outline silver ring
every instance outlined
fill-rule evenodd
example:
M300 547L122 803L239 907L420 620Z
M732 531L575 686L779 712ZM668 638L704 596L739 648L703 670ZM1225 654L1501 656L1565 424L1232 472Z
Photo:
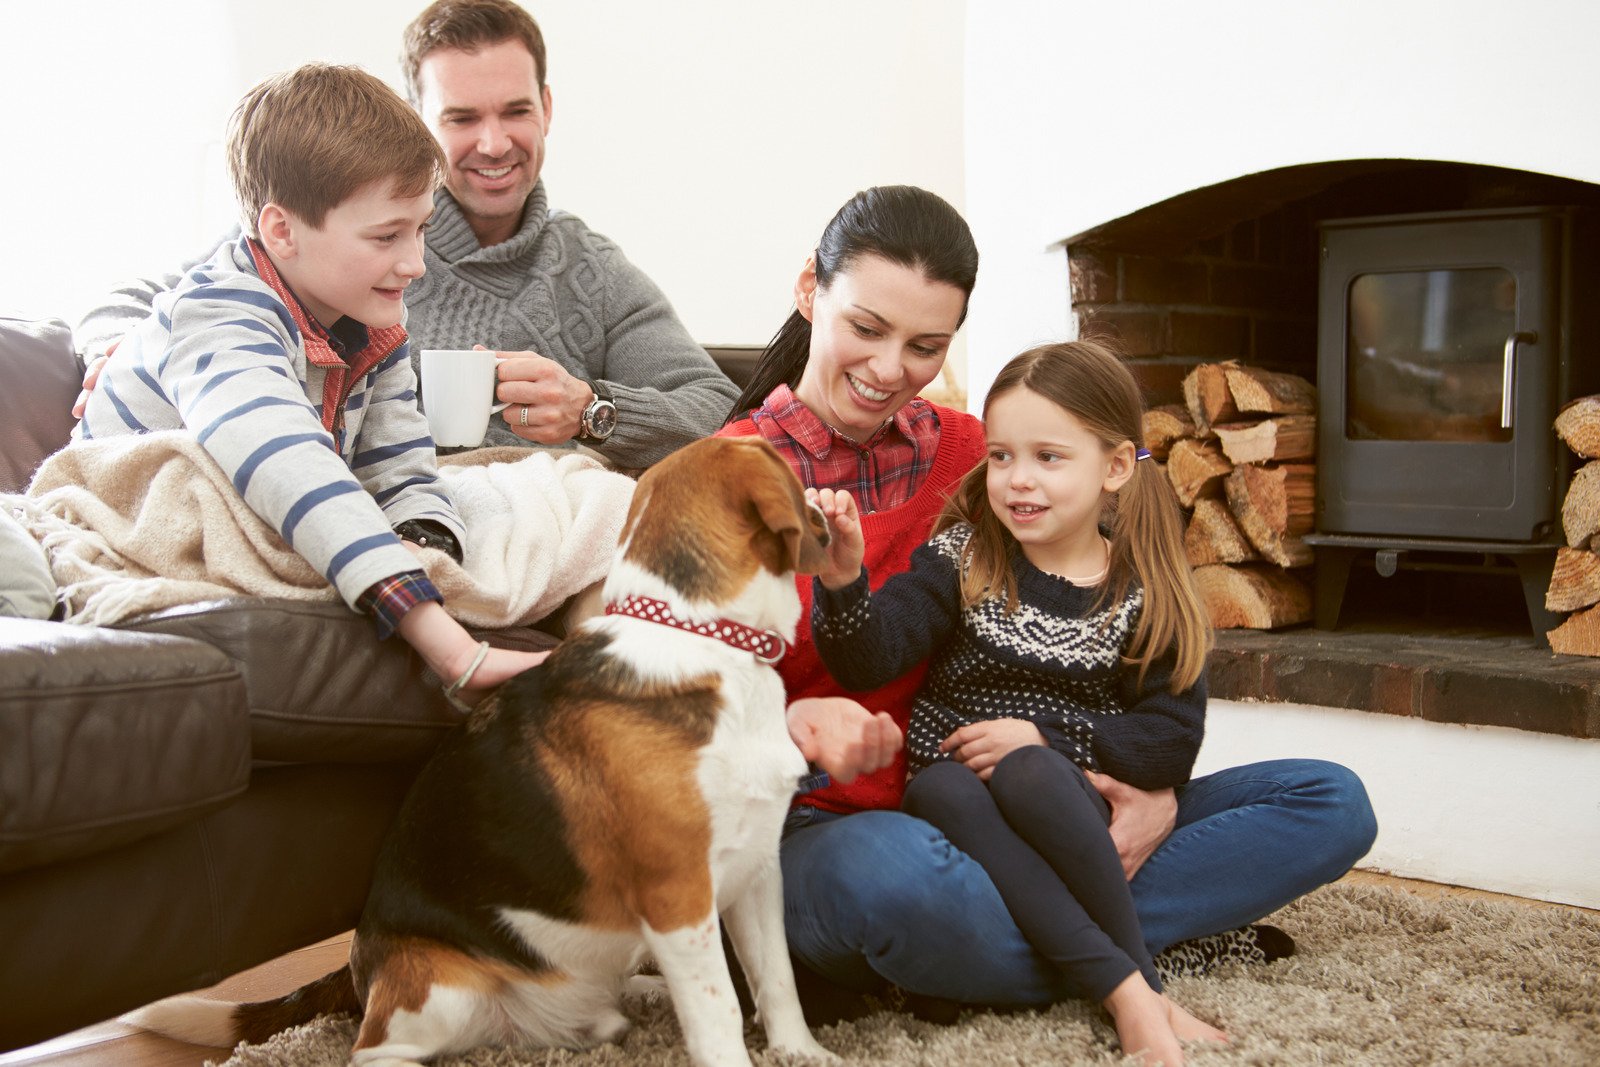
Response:
M521 410L519 420L521 426L526 427L528 424L528 419L529 405L521 405Z

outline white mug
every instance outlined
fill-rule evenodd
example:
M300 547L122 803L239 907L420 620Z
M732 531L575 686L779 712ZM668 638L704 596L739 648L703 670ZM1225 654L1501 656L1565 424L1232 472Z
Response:
M439 447L476 447L482 444L491 415L504 409L508 403L494 403L497 357L493 350L421 350L421 402L435 445Z

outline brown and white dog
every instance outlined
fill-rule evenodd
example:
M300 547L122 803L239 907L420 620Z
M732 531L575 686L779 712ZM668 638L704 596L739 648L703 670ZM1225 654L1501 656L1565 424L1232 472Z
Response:
M239 1005L187 996L165 1000L126 1017L137 1024L205 1044L258 1040L325 1011L352 1011L364 1015L351 1062L388 1067L483 1045L585 1046L616 1039L629 1026L618 1005L625 986L646 958L653 956L668 987L694 1064L748 1065L741 1015L719 933L720 915L746 973L772 1049L823 1059L836 1058L813 1040L801 1013L784 936L778 851L781 823L806 764L786 731L784 689L772 664L792 637L800 614L793 573L814 573L824 561L827 526L777 452L757 438L700 440L651 468L640 480L605 589L608 614L589 620L542 664L501 686L421 772L386 839L347 967L276 1001Z

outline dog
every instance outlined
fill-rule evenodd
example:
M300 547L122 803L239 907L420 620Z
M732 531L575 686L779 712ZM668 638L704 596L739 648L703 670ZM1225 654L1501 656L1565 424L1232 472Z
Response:
M444 743L414 783L383 844L347 967L277 1000L238 1005L188 996L169 998L124 1017L135 1024L195 1042L222 1045L258 1040L327 1011L361 1015L352 1064L391 1067L483 1045L589 1046L619 1038L629 1025L620 1008L622 993L645 960L653 956L671 997L692 1062L703 1067L749 1064L741 1014L718 927L724 920L772 1049L821 1060L838 1060L813 1039L802 1015L784 934L778 849L782 822L806 764L786 730L784 688L773 666L794 634L800 608L793 575L817 572L826 557L827 523L775 449L756 438L712 438L689 445L643 473L604 590L606 614L586 620L545 662L505 683Z

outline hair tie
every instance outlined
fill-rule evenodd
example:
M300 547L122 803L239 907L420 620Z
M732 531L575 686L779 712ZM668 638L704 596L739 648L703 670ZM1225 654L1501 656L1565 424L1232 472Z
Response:
M1151 453L1146 449L1141 447L1136 449L1136 461L1144 460L1151 458Z

